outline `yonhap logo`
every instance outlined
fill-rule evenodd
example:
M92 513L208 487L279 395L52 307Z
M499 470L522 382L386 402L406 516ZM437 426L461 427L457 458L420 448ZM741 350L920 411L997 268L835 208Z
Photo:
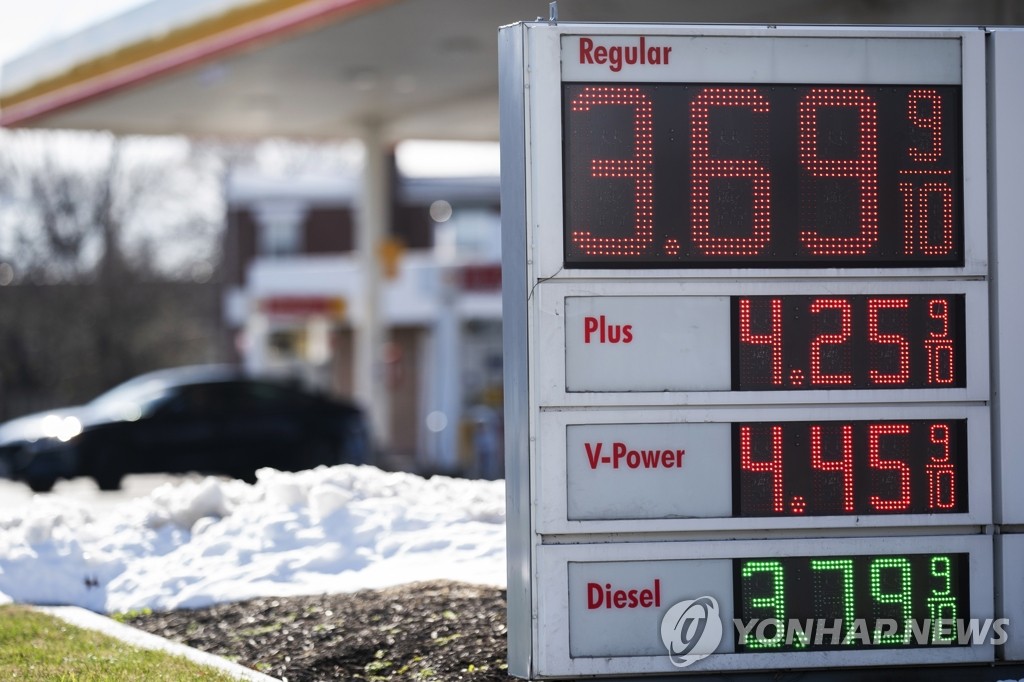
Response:
M703 596L695 599L682 601L672 606L663 616L661 624L661 637L673 665L680 668L686 667L706 657L715 651L722 639L723 629L717 601L711 596Z

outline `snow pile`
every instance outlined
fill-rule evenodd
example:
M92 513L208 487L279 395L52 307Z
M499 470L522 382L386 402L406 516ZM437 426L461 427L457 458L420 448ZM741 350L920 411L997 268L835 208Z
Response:
M505 583L504 486L502 481L477 481L386 472L373 468L343 465L295 473L261 470L255 485L213 478L159 487L148 496L126 503L109 512L94 512L82 505L47 496L34 497L26 515L0 519L0 600L40 604L74 604L105 613L148 607L157 610L196 607L254 597L343 592L441 578L500 585Z

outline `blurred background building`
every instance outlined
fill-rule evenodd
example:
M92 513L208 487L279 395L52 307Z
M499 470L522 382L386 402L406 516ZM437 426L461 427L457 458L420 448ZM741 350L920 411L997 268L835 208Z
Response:
M99 130L118 135L177 135L229 145L274 136L316 142L357 141L360 160L344 173L297 171L270 176L227 162L221 175L224 222L221 254L206 284L216 287L223 353L257 371L295 374L331 393L355 396L369 411L378 443L391 465L412 469L500 476L501 361L498 184L494 174L450 176L451 160L445 151L434 151L435 177L402 173L395 152L407 139L497 141L498 128L496 31L501 24L549 16L548 1L493 0L154 0L9 59L0 73L0 127ZM1011 0L559 0L559 21L1004 25L1024 22L1024 3ZM2 376L0 390L17 383L17 377Z
M497 175L468 178L413 178L396 175L390 203L392 225L379 253L382 281L379 303L380 319L387 332L381 368L390 411L386 427L389 438L385 464L396 467L483 474L475 456L485 435L476 432L500 426L487 415L500 416L502 387L500 234ZM226 189L227 221L224 239L225 329L235 341L236 359L255 373L302 377L305 383L339 395L355 394L355 320L362 319L365 302L361 264L354 243L358 176L299 176L283 179L238 172L229 177Z

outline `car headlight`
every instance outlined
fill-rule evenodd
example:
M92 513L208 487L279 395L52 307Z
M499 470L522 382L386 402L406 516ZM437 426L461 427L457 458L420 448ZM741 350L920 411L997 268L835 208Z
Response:
M71 416L62 417L55 415L49 415L42 419L41 427L44 435L49 438L55 438L64 444L82 432L82 424L78 418Z

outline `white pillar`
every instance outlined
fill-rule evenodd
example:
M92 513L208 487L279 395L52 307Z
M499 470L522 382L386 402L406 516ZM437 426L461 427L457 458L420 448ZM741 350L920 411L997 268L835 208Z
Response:
M455 307L456 288L452 281L454 270L450 267L442 267L439 279L440 292L437 318L434 325L432 351L432 364L430 376L432 398L426 420L429 442L428 451L429 467L432 471L447 474L459 473L460 464L458 454L459 439L462 413L461 358L461 322Z
M243 363L246 371L251 374L267 373L269 360L267 356L267 348L269 332L269 322L266 316L257 309L258 301L250 300L250 309L246 318L242 340L244 347L242 353Z
M389 398L385 381L383 351L387 338L385 323L381 309L381 271L379 255L382 241L387 232L390 218L391 175L388 152L383 141L381 126L375 122L364 126L362 138L365 156L357 222L357 247L362 270L362 278L360 314L355 332L354 380L356 399L366 409L375 443L386 452L391 442Z

